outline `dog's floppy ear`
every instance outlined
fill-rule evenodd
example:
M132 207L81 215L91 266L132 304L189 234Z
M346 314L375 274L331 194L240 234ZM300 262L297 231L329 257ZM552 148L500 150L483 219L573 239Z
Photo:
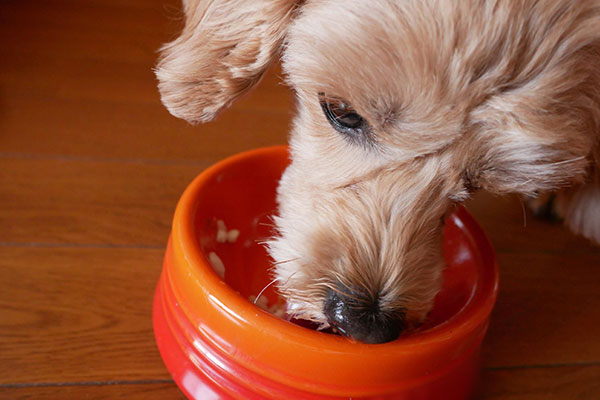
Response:
M186 120L191 123L206 122L214 118L216 114L255 85L260 79L280 47L297 1L293 0L188 0L184 2L185 26L180 36L175 40L163 46L156 71L162 102L173 115Z

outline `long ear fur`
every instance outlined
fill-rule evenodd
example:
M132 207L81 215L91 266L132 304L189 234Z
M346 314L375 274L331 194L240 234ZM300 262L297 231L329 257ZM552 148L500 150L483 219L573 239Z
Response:
M500 73L504 83L479 107L473 113L473 122L478 125L490 149L486 157L497 161L481 173L486 190L500 192L518 192L532 196L537 191L550 191L569 184L581 182L591 169L600 170L600 56L600 0L581 0L581 1L521 2L533 23L520 29L517 35L502 42L506 53L510 50L509 45L513 45L515 57L501 59L494 73Z
M163 46L156 71L162 102L173 115L186 120L191 123L206 122L214 118L218 112L227 107L237 98L246 92L257 83L278 51L295 6L296 0L189 0L184 2L185 26L180 36L175 40Z

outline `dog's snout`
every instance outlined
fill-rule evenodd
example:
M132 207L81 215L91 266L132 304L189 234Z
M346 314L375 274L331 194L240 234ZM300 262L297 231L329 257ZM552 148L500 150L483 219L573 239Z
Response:
M324 312L330 324L347 337L366 343L385 343L396 339L404 328L404 314L400 312L391 314L382 308L378 297L364 296L353 290L345 289L339 290L329 289L324 304Z

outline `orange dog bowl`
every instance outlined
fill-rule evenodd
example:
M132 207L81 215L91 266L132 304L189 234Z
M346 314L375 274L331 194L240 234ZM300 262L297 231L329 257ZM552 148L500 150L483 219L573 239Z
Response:
M248 296L257 294L269 281L269 258L259 242L271 234L270 216L276 211L275 195L277 183L288 162L287 147L262 148L233 156L205 170L191 183L181 198L176 210L161 277L155 295L153 315L155 338L162 357L175 382L190 399L405 399L466 399L476 382L479 350L497 294L498 272L492 247L474 220L462 207L448 217L444 234L444 255L446 262L444 285L426 325L416 332L385 344L366 344L353 342L343 337L305 328L271 315L248 301ZM229 229L238 229L241 235L233 244L216 242L217 220L223 220ZM209 261L209 252L216 252L226 268L224 281L214 272ZM275 293L271 288L265 292L271 302L275 301Z

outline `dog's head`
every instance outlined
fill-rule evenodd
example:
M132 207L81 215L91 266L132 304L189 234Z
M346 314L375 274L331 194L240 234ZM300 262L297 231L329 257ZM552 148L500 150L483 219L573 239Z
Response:
M367 343L393 340L403 328L414 326L426 317L441 286L442 259L441 246L444 215L476 189L531 194L573 181L584 175L600 121L593 104L599 104L598 83L600 5L598 1L469 0L463 1L384 0L380 1L201 0L186 3L186 26L180 38L165 46L157 71L163 101L172 113L193 122L209 120L257 82L280 49L287 78L297 95L299 109L291 135L292 162L282 178L278 192L277 236L269 244L279 288L293 314L325 325L332 324L347 335Z

